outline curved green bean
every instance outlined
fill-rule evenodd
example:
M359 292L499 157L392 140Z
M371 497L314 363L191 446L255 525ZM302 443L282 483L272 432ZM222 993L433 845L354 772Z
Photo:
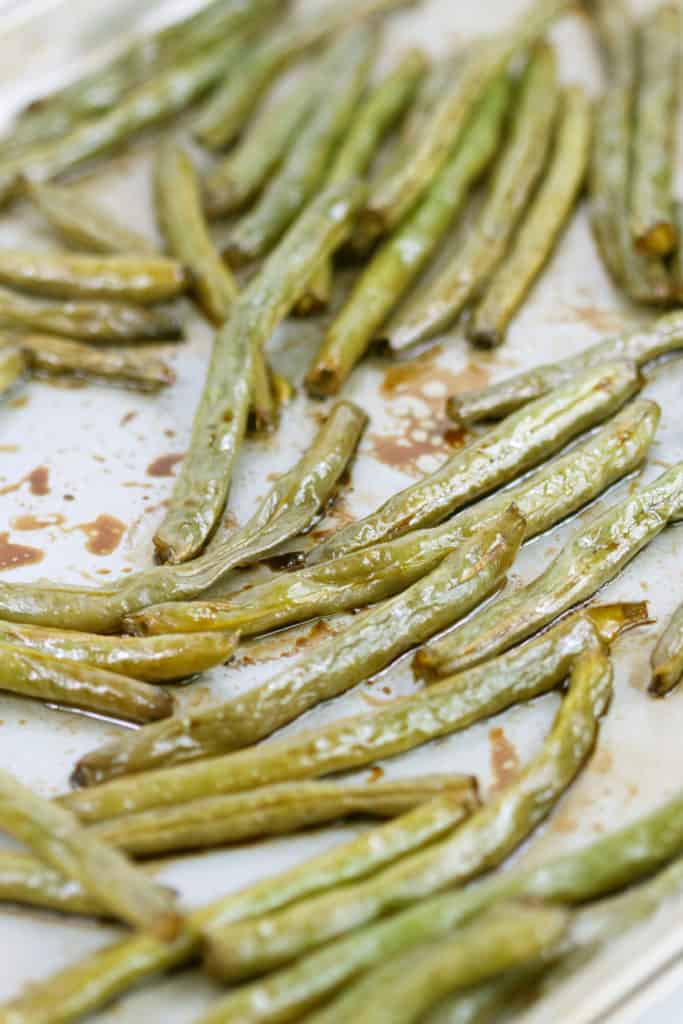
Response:
M654 649L651 659L652 671L652 677L649 689L651 693L661 696L673 689L683 678L683 604L677 608Z
M215 248L204 219L199 181L192 161L184 149L171 140L158 148L154 172L154 186L157 216L170 253L190 270L193 291L202 310L214 324L220 325L224 322L237 295L237 284Z
M468 326L468 336L475 344L490 347L502 344L508 324L550 256L575 203L586 173L590 145L592 112L589 98L581 87L575 86L563 90L560 117L548 170L521 223L506 260L494 274L475 310Z
M454 260L425 292L421 292L407 307L399 310L382 332L392 350L397 351L432 337L451 325L470 299L479 291L502 260L508 243L543 169L551 139L559 98L556 57L552 47L541 43L532 55L523 76L515 103L508 139L495 169L485 203L461 250Z
M6 850L0 851L0 903L11 903L73 914L96 916L104 916L109 913L99 902L85 892L80 884L72 879L68 879L58 872L42 863L30 854Z
M42 334L31 333L20 337L19 347L32 371L50 375L68 375L116 383L139 390L154 392L175 382L175 373L163 360L143 352L110 348L98 348L63 338Z
M677 247L677 230L673 214L673 177L675 165L677 106L683 25L679 5L662 3L642 20L640 32L640 79L635 112L635 128L633 141L631 189L631 232L636 245L643 251L657 255L666 255Z
M503 422L452 456L436 471L391 497L373 513L343 528L307 553L307 564L319 563L404 534L414 529L437 524L465 505L499 487L555 452L579 433L595 425L617 410L640 386L638 374L631 363L617 362L575 374L572 380L531 406L513 414Z
M470 190L493 158L501 138L504 118L511 92L508 76L501 76L490 87L468 123L462 142L418 206L380 248L360 277L345 305L330 327L306 376L306 386L310 394L321 396L337 393L355 365L364 354L373 337L434 252L460 210Z
M601 587L612 579L670 523L683 518L683 461L657 478L653 483L598 515L583 529L579 530L545 571L529 584L506 596L447 637L418 651L413 660L414 670L421 676L430 678L448 675L485 660L529 636L572 606L589 598Z
M149 254L154 248L148 239L120 223L97 203L81 194L76 188L26 181L24 192L55 231L69 244L78 249L107 254L126 253Z
M659 318L653 324L608 339L588 347L576 355L560 361L539 366L480 390L452 396L449 400L447 408L450 417L461 424L470 424L489 419L499 419L574 379L577 374L591 367L599 366L617 359L632 361L639 367L663 355L683 351L683 313L677 311Z
M6 344L3 342L0 351L0 396L8 391L26 371L26 360L21 348L12 343Z
M526 838L549 812L576 776L593 749L601 716L606 710L612 693L612 671L608 657L595 649L579 656L574 663L568 690L541 752L529 762L517 781L506 787L479 809L450 838L441 841L362 882L307 900L280 912L222 929L210 936L207 966L221 978L233 980L268 971L387 913L401 909L442 890L457 886L500 863ZM238 1020L238 1012L254 1011L253 1022L272 1019L267 1001L254 1003L248 987L229 997L232 1017L226 1014L224 1020Z
M174 718L167 728L142 729L130 736L104 745L79 759L74 776L81 783L99 782L120 775L193 760L248 745L270 734L315 705L344 692L381 669L416 644L461 618L497 588L516 555L524 533L524 522L513 505L485 525L477 535L467 540L434 570L405 591L371 611L303 657L293 667L232 701Z

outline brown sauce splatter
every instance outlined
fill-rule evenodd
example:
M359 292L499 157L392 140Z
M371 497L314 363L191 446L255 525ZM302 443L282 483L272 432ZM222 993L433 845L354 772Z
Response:
M174 476L174 468L184 457L184 453L172 453L160 456L150 463L146 471L148 475L155 477L170 477Z
M73 528L84 532L88 539L86 546L87 550L93 554L102 556L111 554L118 546L127 528L125 523L113 516L106 514L100 514L91 522L80 524Z
M120 421L120 426L125 426L131 422L138 414L136 410L131 410L123 415Z
M44 496L50 493L49 480L49 468L44 465L40 465L15 483L0 488L0 495L6 494L18 491L24 484L28 483L29 487L30 493L36 496Z
M243 667L288 657L315 646L339 631L329 623L322 619L309 627L303 626L282 630L247 642L241 645L231 663L232 667Z
M58 513L47 513L42 515L38 514L25 514L14 517L11 521L11 526L15 529L21 531L35 531L54 526L62 525L65 521L65 517Z
M383 769L378 766L372 766L369 771L369 775L367 780L370 784L381 780L385 774Z
M489 730L490 756L490 762L494 781L492 787L492 792L497 792L503 789L518 778L520 771L520 763L518 754L516 749L507 736L502 728L496 727Z
M44 551L33 547L23 545L15 544L9 541L9 532L2 532L0 535L0 569L7 569L39 563L44 557Z
M13 399L9 403L11 407L16 409L25 407L29 401L29 395L23 395Z
M372 707L385 707L394 702L397 698L391 697L388 699L378 697L372 692L364 689L359 692L361 697L366 703ZM386 688L382 688L382 692L387 692Z
M617 311L598 307L589 304L564 304L553 318L553 322L560 323L585 323L599 333L604 334L620 333L627 327L627 319Z

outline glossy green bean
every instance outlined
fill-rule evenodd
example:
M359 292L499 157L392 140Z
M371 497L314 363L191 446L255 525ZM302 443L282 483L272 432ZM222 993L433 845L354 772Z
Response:
M49 375L66 375L117 383L137 390L154 392L175 382L175 373L163 360L138 350L128 351L119 348L98 348L70 340L49 335L33 333L21 336L18 345L32 371Z
M176 909L174 896L133 867L124 855L103 843L82 827L68 810L37 795L3 770L0 774L0 827L33 850L52 867L81 883L86 891L118 918L132 925L149 930L158 938L169 941L176 937L182 925L182 919Z
M298 58L308 49L357 21L388 12L410 0L351 0L343 5L331 2L311 16L294 19L281 30L256 47L241 67L239 75L229 74L224 83L212 94L197 120L195 134L200 142L210 148L219 148L228 145L238 135L262 94L281 71Z
M91 251L107 254L148 254L154 249L151 241L129 228L119 223L113 216L97 203L83 195L76 188L27 181L25 185L25 194L57 233L69 244L82 251Z
M649 689L651 693L661 696L672 690L683 679L683 604L676 609L651 656L652 677Z
M499 144L511 91L508 76L501 76L493 83L476 109L458 148L417 207L388 239L375 255L356 283L349 298L329 329L306 377L306 387L311 394L320 396L337 393L357 362L361 359L373 337L439 245L461 208L470 190L493 158Z
M677 230L673 215L673 178L675 165L677 106L683 25L679 5L662 3L642 20L640 32L640 80L635 110L635 127L633 141L631 189L631 231L635 243L642 251L665 256L677 247Z
M231 316L217 335L202 397L195 416L191 441L178 475L167 513L154 538L156 548L165 561L182 562L196 555L214 532L225 506L233 463L245 430L251 387L254 348L263 344L292 307L303 285L321 259L335 248L348 232L351 219L362 201L364 188L355 181L326 188L308 207L274 249L256 277L235 304Z
M425 292L421 292L406 308L400 308L383 332L383 339L396 351L430 338L440 333L452 324L470 299L480 291L502 260L509 240L522 215L544 166L550 142L559 99L556 59L553 49L546 44L540 44L532 55L523 76L513 112L508 139L500 157L483 207L460 252Z
M3 631L0 643L0 689L51 703L85 709L125 720L143 723L169 716L173 710L173 700L165 690L127 676L120 671L113 671L75 658L66 658L49 650L31 650L19 640L11 639Z
M653 483L596 516L587 526L579 530L545 571L529 584L504 597L493 606L447 637L418 651L412 666L422 676L433 678L457 672L497 654L529 636L575 604L586 600L611 579L669 524L683 518L683 461L657 478Z
M105 916L109 913L99 902L85 892L79 883L61 874L29 854L2 849L0 853L0 902L29 906L72 914L82 914L94 916Z
M549 812L579 772L593 749L599 726L599 718L607 709L612 691L612 673L609 658L594 649L579 656L574 663L568 690L541 752L530 761L518 779L488 801L450 837L361 882L313 898L278 913L228 927L210 937L207 966L222 978L233 980L268 971L389 912L396 911L447 888L457 886L500 863L526 838ZM232 1017L225 1015L225 1020L238 1020L238 1012L262 1008L263 1015L254 1015L254 1022L271 1019L267 1002L254 1003L248 987L229 997Z
M175 313L162 309L151 309L126 303L98 301L68 301L58 304L46 304L0 288L0 323L10 327L55 334L91 342L116 342L147 341L179 338L182 334L182 326Z
M322 61L320 72L323 81L335 81L335 89L321 98L293 141L279 169L270 180L256 204L236 226L228 238L224 256L232 265L240 266L264 256L278 240L322 183L333 153L350 122L368 78L377 46L377 34L368 26L360 26L344 33ZM347 175L344 180L348 180L356 175ZM339 184L341 179L334 179L334 184Z
M74 775L80 783L100 782L113 777L194 760L245 746L270 734L315 705L344 692L392 662L411 647L461 618L497 588L515 557L523 536L524 522L514 506L486 524L477 536L468 539L421 581L371 611L303 657L292 668L229 702L174 718L167 729L148 729L105 745L80 758Z
M248 426L249 431L256 433L270 432L277 426L278 411L271 381L271 373L263 351L260 347L254 353L254 362L251 401L249 413Z
M490 347L502 344L509 323L552 253L579 194L587 169L590 145L592 112L589 98L581 87L575 86L563 90L560 116L548 169L522 221L506 259L494 274L476 307L468 326L468 338L479 346Z
M448 459L438 470L391 497L373 513L343 528L306 554L308 564L319 563L404 534L418 528L437 524L467 504L501 486L555 452L579 433L597 424L619 408L639 386L638 375L631 364L617 362L574 375L572 380L533 405L516 413Z
M11 343L7 344L3 343L0 349L0 396L8 391L26 371L26 361L25 356L20 347Z
M683 201L676 201L676 220L680 242L674 255L672 268L673 278L673 288L675 296L679 302L683 302Z
M169 603L150 607L125 619L124 629L140 635L238 629L242 635L253 635L318 616L361 607L392 595L430 571L452 548L510 501L516 505L525 520L525 541L544 532L586 504L626 474L635 470L642 462L652 442L659 419L659 407L647 400L635 400L586 440L515 486L481 501L439 527L413 531L406 536L326 562L281 575L236 594L228 594L224 599Z
M155 196L157 216L170 253L190 271L193 291L202 310L214 324L221 325L226 319L237 294L237 284L215 248L203 215L201 193L196 170L187 152L173 141L168 141L158 149L154 173Z
M221 633L195 634L191 637L168 636L152 638L112 637L24 624L0 621L0 640L3 644L20 645L56 659L65 659L70 663L77 662L85 666L93 666L150 683L172 682L209 669L228 660L235 648L238 638L237 634Z
M351 815L392 818L406 813L443 794L461 794L464 819L477 805L475 779L460 775L426 775L373 783L335 782L295 782L259 788L235 795L208 797L175 807L160 808L137 814L126 815L93 827L93 831L100 839L135 856L161 855L180 850L197 849L240 842L259 837L292 833L307 827L324 824Z
M571 920L569 912L559 907L548 907L507 901L484 912L452 936L444 938L437 943L417 947L386 965L376 967L321 1011L310 1016L310 1024L349 1024L353 1020L363 1024L411 1024L421 1019L445 996L482 983L496 976L524 965L547 962L556 955L567 935ZM201 1019L202 1024L219 1024L224 1018L210 1011Z
M380 178L372 190L363 215L365 234L377 237L397 225L432 184L461 141L466 124L483 93L506 67L513 56L535 42L553 19L563 12L567 5L566 0L551 0L551 2L532 3L506 31L469 49L460 72L435 106L431 115L422 128L411 158L389 176Z

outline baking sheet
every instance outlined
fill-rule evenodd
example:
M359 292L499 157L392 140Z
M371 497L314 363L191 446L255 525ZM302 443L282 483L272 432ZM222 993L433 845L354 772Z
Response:
M98 386L68 388L32 381L0 406L0 550L6 542L39 550L41 562L1 572L4 580L45 578L75 583L100 583L151 564L151 538L173 484L170 476L156 475L185 450L209 352L210 330L188 307L188 341L162 349L178 373L178 382L159 396L147 397ZM575 352L603 336L640 322L641 314L625 305L601 269L583 209L568 228L550 265L511 330L506 347L489 356L470 351L457 327L431 352L407 366L370 359L355 373L344 394L368 409L372 418L353 470L352 484L317 531L322 533L367 512L400 487L435 467L453 449L442 407L445 396ZM591 763L545 825L518 856L531 863L584 844L647 811L681 788L683 691L660 703L647 698L648 662L656 628L629 633L615 648L616 695ZM64 76L85 47L94 59L131 20L131 3L76 3L42 2L38 17L15 19L0 42L1 112ZM111 736L119 727L90 717L55 710L0 694L0 764L48 795L64 789L75 758ZM494 767L502 744L512 761L526 762L538 749L559 703L553 694L384 764L387 776L446 770L476 772L485 791L498 781ZM189 908L280 870L355 833L349 826L166 861L159 876L178 888ZM0 912L0 1000L110 941L117 930L79 920L4 908ZM230 499L230 513L244 522L273 475L288 468L312 438L326 405L298 398L285 412L275 437L249 441L238 466ZM479 32L496 30L525 6L521 0L484 0L466 5L432 0L393 19L386 52L422 42L437 54ZM213 670L177 695L186 707L227 696L272 676L321 636L309 625L247 645L229 667ZM606 600L647 599L660 626L683 597L681 531L670 527L600 596ZM196 971L167 979L129 995L92 1019L104 1024L162 1021L177 1024L192 1021L219 991ZM137 228L154 234L149 177L149 138L83 179L83 186ZM662 423L641 480L649 480L683 456L683 361L655 369L644 394L662 403ZM414 689L405 658L380 676L306 717L307 726L367 708ZM597 57L583 17L575 14L554 29L565 80L598 83ZM299 382L327 320L291 321L272 338L269 348L275 366ZM508 584L513 588L535 576L595 509L591 508L524 549ZM55 244L30 211L18 209L0 218L0 244ZM578 978L579 991L592 993L616 968L600 957L591 967L598 979ZM631 478L612 489L600 505L615 503L639 482ZM577 1023L575 999L546 1019ZM99 547L120 529L122 539L108 555L87 550ZM32 532L19 529L27 514L52 523ZM673 942L673 923L657 920L656 935ZM147 5L150 21L168 11L170 5Z

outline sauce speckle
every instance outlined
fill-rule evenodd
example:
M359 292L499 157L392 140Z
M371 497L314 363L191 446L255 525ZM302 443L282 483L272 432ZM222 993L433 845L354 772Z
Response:
M113 516L106 514L100 514L91 522L80 524L73 528L84 532L88 539L86 545L87 550L93 554L102 556L111 554L118 546L127 528L125 523Z
M518 752L501 727L496 727L489 730L490 756L490 761L493 778L492 792L498 792L517 779L520 772L520 764Z
M14 517L11 521L11 526L15 529L21 531L34 531L39 530L53 526L59 526L65 522L65 517L58 513L48 513L44 514L24 514Z
M184 453L172 453L160 456L150 463L146 471L148 475L155 477L170 477L174 476L174 468L184 457Z
M23 545L15 544L9 541L9 532L2 532L0 535L0 569L7 569L39 563L44 557L44 551L33 547Z
M382 779L384 775L384 770L379 766L372 766L369 771L369 775L367 780L370 784L378 781Z
M0 495L11 493L19 490L26 482L29 486L30 493L36 496L44 496L50 493L49 480L49 468L44 465L39 465L32 471L15 483L0 488Z

